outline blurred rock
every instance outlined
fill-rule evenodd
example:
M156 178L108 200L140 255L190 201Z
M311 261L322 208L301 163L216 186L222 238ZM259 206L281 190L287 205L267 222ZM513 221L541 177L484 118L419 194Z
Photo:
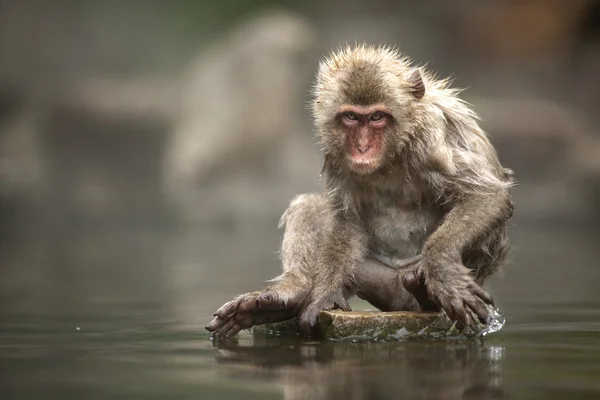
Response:
M6 104L6 112L0 120L0 196L13 198L18 196L39 194L39 190L44 181L44 172L45 168L39 141L39 112L28 104Z
M590 120L583 114L571 108L540 98L506 99L471 97L471 101L482 118L482 126L490 135L504 165L514 170L518 184L515 190L518 214L523 216L546 219L552 221L558 218L566 220L572 219L582 222L589 222L589 212L599 208L594 198L594 182L600 182L600 141L591 126Z
M303 63L314 46L315 38L310 25L300 17L279 11L270 11L244 23L202 54L191 65L184 79L180 108L166 151L163 170L164 192L171 204L185 220L192 221L229 206L236 210L246 207L249 213L271 211L275 194L271 188L285 182L290 169L298 166L290 158L302 153L302 144L291 149L289 143L309 137L307 121L302 118L308 80L315 66ZM315 181L320 166L313 164ZM236 191L227 186L234 180ZM308 154L317 152L308 146ZM263 183L272 178L268 186Z

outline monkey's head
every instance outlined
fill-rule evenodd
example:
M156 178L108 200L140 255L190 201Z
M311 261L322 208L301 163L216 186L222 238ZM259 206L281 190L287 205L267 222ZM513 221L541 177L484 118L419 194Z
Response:
M365 175L377 171L398 155L404 149L410 138L419 102L425 94L425 86L420 72L409 63L397 50L387 47L376 47L362 45L343 49L333 53L320 63L319 69L313 91L312 111L319 140L325 154L336 166L346 168L354 173Z

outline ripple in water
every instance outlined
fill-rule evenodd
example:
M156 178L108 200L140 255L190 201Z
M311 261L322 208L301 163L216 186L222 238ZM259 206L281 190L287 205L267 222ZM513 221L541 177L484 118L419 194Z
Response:
M504 326L506 321L504 316L497 308L489 306L488 309L489 315L487 325L483 326L483 329L478 333L482 336L485 336L491 333L499 332Z
M452 323L444 311L439 320L418 333L418 336L424 338L458 340L479 337L483 337L499 331L504 327L506 320L504 315L496 308L491 306L487 306L488 310L488 320L486 326L478 322L476 327L461 331L456 327L456 323ZM450 328L443 329L442 326L447 326L451 324Z

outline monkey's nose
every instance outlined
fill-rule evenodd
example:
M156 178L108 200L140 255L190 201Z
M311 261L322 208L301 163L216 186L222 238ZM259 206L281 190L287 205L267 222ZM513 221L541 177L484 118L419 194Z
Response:
M370 145L358 145L357 148L360 153L364 153L368 151L370 149Z

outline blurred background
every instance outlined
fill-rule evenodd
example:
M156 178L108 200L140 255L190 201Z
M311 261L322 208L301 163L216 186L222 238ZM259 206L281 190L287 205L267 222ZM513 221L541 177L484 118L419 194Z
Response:
M474 105L505 166L514 169L519 184L514 191L516 211L510 228L514 246L511 266L489 286L508 322L505 331L553 326L566 322L590 324L599 321L600 235L600 0L463 0L459 1L361 0L297 1L251 0L191 1L1 0L0 7L0 314L2 323L59 323L60 329L70 329L82 321L94 326L132 320L164 321L200 333L214 310L236 294L257 289L281 270L277 253L283 231L276 229L278 219L294 194L322 189L318 177L321 161L307 110L308 93L320 59L337 46L363 41L395 45L416 61L454 79L455 85L467 89L462 96Z

